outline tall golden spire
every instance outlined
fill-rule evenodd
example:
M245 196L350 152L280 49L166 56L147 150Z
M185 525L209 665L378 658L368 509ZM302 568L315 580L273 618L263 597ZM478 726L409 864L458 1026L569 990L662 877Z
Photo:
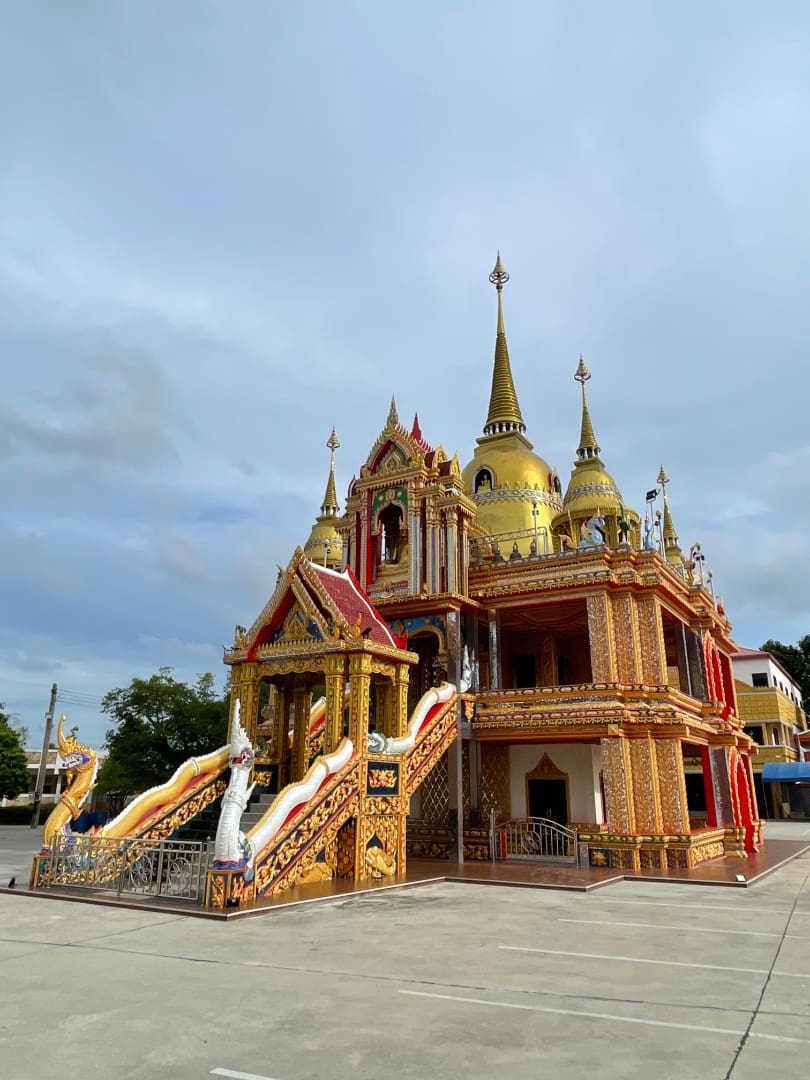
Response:
M679 544L679 538L675 528L669 506L666 487L670 480L664 469L662 464L656 482L661 485L663 500L662 538L665 558L670 563L677 566L683 566L683 554Z
M592 376L585 364L581 353L574 379L581 384L582 400L582 417L580 443L576 453L579 460L598 457L600 449L596 439L587 403L585 384Z
M323 502L321 506L321 515L332 517L338 513L339 507L336 492L334 469L334 464L335 450L341 446L334 427L326 445L330 450L330 471L325 494Z
M489 276L489 281L495 285L497 291L498 307L496 345L489 410L484 430L485 436L509 432L525 433L526 428L522 417L512 376L504 325L501 294L503 286L509 279L509 275L504 269L499 252L494 270Z

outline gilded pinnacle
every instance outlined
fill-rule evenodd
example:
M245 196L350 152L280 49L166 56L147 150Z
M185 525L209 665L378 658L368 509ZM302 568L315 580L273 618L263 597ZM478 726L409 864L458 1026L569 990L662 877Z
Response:
M395 398L392 394L391 404L387 420L387 427L398 427L400 422L399 420Z
M334 459L335 451L340 445L334 426L331 435L326 445L330 450L330 468L328 480L323 502L321 506L321 514L325 516L335 516L339 510L339 505L336 493L334 470Z
M509 274L505 271L499 253L494 269L488 278L496 287L498 298L498 308L495 355L489 410L484 430L484 435L490 435L515 431L525 433L525 426L518 401L511 370L504 324L501 295L503 286L509 279Z
M582 416L580 442L577 452L577 456L580 461L599 456L600 450L595 435L586 399L585 384L592 376L589 370L584 363L581 353L578 365L573 378L580 383L582 392Z

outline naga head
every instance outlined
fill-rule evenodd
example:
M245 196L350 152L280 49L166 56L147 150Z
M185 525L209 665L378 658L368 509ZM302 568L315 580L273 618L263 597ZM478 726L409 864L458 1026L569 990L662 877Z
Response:
M73 734L65 735L63 730L66 717L62 712L57 729L57 737L59 752L70 779L76 774L85 772L95 767L96 763L96 754L91 748L80 743Z
M239 766L248 768L252 766L254 758L254 750L251 742L245 730L242 726L240 716L241 707L239 699L236 700L234 711L230 750L230 767Z

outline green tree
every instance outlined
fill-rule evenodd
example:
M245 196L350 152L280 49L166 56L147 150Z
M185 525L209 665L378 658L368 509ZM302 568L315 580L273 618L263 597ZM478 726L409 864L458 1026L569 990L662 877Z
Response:
M766 641L761 647L762 651L770 652L800 686L803 700L803 707L806 713L810 713L810 633L801 638L796 645L786 645L781 642L773 640Z
M166 780L189 757L215 750L227 741L228 699L217 696L213 674L200 675L194 686L174 680L172 667L164 667L148 679L134 678L128 687L111 690L102 700L102 711L113 719L114 725L107 733L106 742L109 755L99 774L98 785L101 790L137 793Z
M29 789L30 779L26 759L19 732L12 727L8 717L4 711L4 706L0 702L0 798L13 799Z

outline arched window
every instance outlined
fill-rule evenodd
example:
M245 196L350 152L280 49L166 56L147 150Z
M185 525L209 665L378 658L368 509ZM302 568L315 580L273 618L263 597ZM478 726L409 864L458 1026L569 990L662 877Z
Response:
M492 472L489 468L482 468L475 474L473 488L475 495L480 491L488 491L494 489L494 480Z
M392 503L387 506L379 515L379 523L383 533L383 539L381 556L383 561L387 563L394 563L398 561L402 548L406 533L403 527L403 512L400 507Z

